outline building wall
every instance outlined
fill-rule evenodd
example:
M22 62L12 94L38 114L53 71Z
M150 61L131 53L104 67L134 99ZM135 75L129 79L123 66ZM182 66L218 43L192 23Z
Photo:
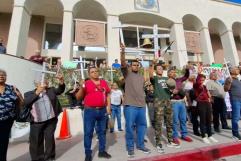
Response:
M74 19L79 10L78 4L82 4L82 1L88 8L88 4L92 4L93 2L97 2L96 9L94 12L100 11L105 14L107 21L108 19L107 25L113 24L114 20L117 22L118 17L132 13L145 14L158 16L160 19L154 18L154 16L150 24L150 19L141 19L138 23L141 25L147 23L151 26L157 22L161 19L165 19L170 22L173 22L158 27L165 27L171 29L173 26L173 24L183 24L183 17L188 14L194 15L196 17L200 20L201 24L197 30L199 31L204 28L207 28L209 23L211 19L217 19L221 21L219 25L215 26L215 30L220 34L222 34L228 31L232 30L232 26L234 22L241 22L241 6L229 3L222 2L215 0L158 0L159 4L159 12L152 12L145 10L137 10L134 5L134 0L95 0L91 1L85 0L60 0L53 2L57 4L61 3L65 17L63 23L64 26L68 26L69 23L74 16ZM43 26L36 24L42 24L43 22L41 18L37 18L31 21L28 43L27 48L27 52L26 56L29 57L33 52L36 48L40 48L42 44L42 32L40 35L40 31L43 31ZM29 11L35 10L30 6L38 6L39 1L27 1L34 5L26 5L27 3L22 2L26 0L15 0L15 6L22 6L22 4L25 4L25 8ZM217 42L213 46L215 58L217 57L216 62L220 62L223 58L223 52L221 57L219 58L220 54L216 54L224 51L220 49L219 41L214 38L214 42ZM119 51L119 45L113 44L118 42L112 42L108 45L114 48L113 51ZM47 15L48 11L41 7L42 12L37 13L44 13L45 18L52 15ZM62 50L60 54L73 54L67 51L66 51ZM66 28L64 33L68 33L70 29ZM114 17L116 16L112 22L109 17ZM62 45L71 44L69 41ZM119 57L119 53L116 52L116 57ZM59 51L55 51L56 53ZM69 19L70 21L66 20Z
M210 36L211 38L212 46L213 50L215 63L223 63L224 61L224 52L221 41L220 37L217 35L212 35Z
M241 62L241 41L240 37L235 37L235 41L237 49L240 62Z
M30 24L27 46L25 58L28 58L33 55L36 50L40 50L41 52L43 38L44 22L44 17L42 16L32 16Z
M9 30L10 26L11 18L11 13L1 13L0 11L0 38L3 38L3 42L4 40L3 44L6 46L8 39Z

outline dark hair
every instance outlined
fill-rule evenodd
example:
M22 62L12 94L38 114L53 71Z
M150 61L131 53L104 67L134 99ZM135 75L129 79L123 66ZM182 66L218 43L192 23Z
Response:
M162 63L158 63L154 66L154 70L156 70L158 66L161 66L163 69L162 65L164 65Z
M139 61L137 60L132 60L131 62L131 66L133 63L139 63Z
M90 73L90 70L94 68L98 68L94 66L89 66L88 69L88 73Z

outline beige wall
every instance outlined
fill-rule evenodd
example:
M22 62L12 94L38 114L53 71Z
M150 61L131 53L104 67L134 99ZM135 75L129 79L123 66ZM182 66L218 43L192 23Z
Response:
M0 38L3 38L4 42L3 43L5 47L7 44L9 31L11 19L11 14L9 13L0 13Z
M28 58L34 54L35 50L40 50L41 52L43 38L44 22L44 17L42 16L32 16L30 24L29 32L28 37L26 52L25 58Z
M211 38L212 46L213 50L215 63L223 63L224 61L224 52L221 41L220 37L217 35L212 35L210 36Z
M235 41L237 49L240 62L241 62L241 41L240 37L235 37Z

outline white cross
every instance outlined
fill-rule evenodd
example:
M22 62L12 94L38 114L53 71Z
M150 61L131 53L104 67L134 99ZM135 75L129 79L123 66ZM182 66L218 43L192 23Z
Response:
M41 72L42 73L41 80L41 86L44 86L44 82L45 76L46 73L51 74L56 74L56 72L54 72L46 70L46 66L48 66L46 64L48 63L44 62L43 61L42 70L36 69L31 69L37 72Z
M107 70L111 72L111 81L113 84L113 71L116 71L114 70L113 70L112 65L110 70Z
M81 77L83 81L85 79L84 74L84 69L83 64L85 64L85 59L83 62L82 57L81 55L79 59L79 60L72 61L75 63L79 63L80 65Z
M228 73L228 76L231 77L228 66L229 61L228 63L224 57L224 64L226 69Z
M119 29L120 39L122 45L123 43L124 47L125 45L124 39L123 32L122 28L129 27L128 25L122 25L121 22L119 26L111 27L114 29Z
M146 34L142 35L142 38L145 38L154 39L154 49L155 57L158 58L159 56L159 54L158 49L159 51L158 39L161 38L159 39L165 38L169 38L170 36L170 34L158 34L158 26L155 24L153 27L153 34Z

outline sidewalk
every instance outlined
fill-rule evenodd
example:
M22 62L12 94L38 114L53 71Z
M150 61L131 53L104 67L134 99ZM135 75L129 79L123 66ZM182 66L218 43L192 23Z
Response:
M73 137L67 140L61 140L63 141L56 140L56 161L83 161L85 156L84 153L83 140L83 136L79 134L79 135ZM125 161L129 159L125 150L125 145L124 132L116 132L111 135L108 131L107 138L107 150L113 157L108 161ZM10 144L8 152L8 161L30 161L30 158L28 150L28 144L26 136L25 141L16 141ZM176 152L181 152L187 150L191 150L196 149L207 146L207 144L202 143L202 139L192 134L192 129L190 125L188 127L189 133L191 137L194 141L192 143L188 143L184 141L181 141L181 148L178 149L174 148L169 148L164 145L165 154L172 153L175 155ZM156 150L154 146L155 145L154 136L154 132L152 128L148 128L147 137L148 142L146 144L147 147L151 149L151 154L144 154L141 152L136 150L135 153L136 156L132 159L136 159L145 158L151 156L156 156L161 155ZM214 145L233 142L231 130L221 130L221 133L216 134L212 135L220 142L216 143L212 143L211 145ZM93 155L94 161L103 161L107 159L98 159L98 142L95 136L92 143ZM221 160L232 161L236 161L240 160L241 155L239 156L234 156L223 158Z

